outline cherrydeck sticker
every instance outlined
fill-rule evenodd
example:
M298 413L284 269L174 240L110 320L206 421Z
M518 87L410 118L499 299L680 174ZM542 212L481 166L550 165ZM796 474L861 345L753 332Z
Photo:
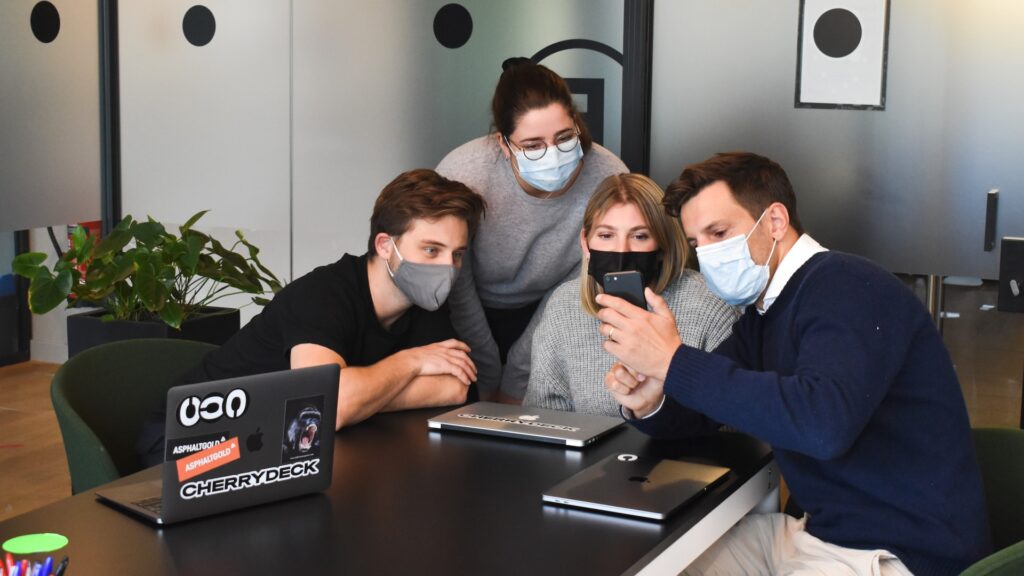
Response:
M233 436L225 442L180 459L176 461L179 482L183 482L196 476L217 468L240 458L238 438Z
M190 481L181 485L179 492L182 499L193 499L239 491L275 483L289 481L309 476L314 476L320 473L320 458L315 458L287 464L226 476Z
M227 441L229 433L228 431L223 431L181 438L169 439L166 444L166 450L165 461L173 461L198 452Z
M284 436L282 440L282 464L320 456L321 428L321 419L324 403L324 395L288 400L285 409Z

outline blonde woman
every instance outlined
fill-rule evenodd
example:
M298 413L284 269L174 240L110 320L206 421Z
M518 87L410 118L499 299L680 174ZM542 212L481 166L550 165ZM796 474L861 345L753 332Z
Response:
M595 297L601 290L601 280L605 273L636 269L642 274L645 284L664 299L676 318L679 332L684 344L711 351L728 336L739 312L709 292L700 273L685 268L688 249L679 221L667 215L662 205L664 191L649 178L638 173L607 176L596 188L585 209L580 239L583 256L580 279L562 283L551 295L533 337L532 352L533 360L524 405L596 414L619 415L619 407L604 385L604 378L615 359L603 350Z

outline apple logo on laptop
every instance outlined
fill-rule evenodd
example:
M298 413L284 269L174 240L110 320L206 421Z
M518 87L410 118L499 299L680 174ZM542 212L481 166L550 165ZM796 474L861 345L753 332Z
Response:
M521 415L517 417L519 418L517 419L525 421L531 421L529 422L535 421L539 419L539 416L535 415Z
M263 444L262 438L263 434L260 429L260 427L258 427L255 433L249 435L246 440L246 447L249 452L257 452L262 448Z

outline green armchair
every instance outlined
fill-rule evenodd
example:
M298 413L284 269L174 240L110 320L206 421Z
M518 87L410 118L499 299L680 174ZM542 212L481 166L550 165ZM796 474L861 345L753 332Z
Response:
M995 552L969 567L960 576L1018 576L1024 574L1024 429L978 428L973 430L973 435L987 499L989 519L991 527Z
M152 409L164 401L168 389L181 383L186 373L196 366L204 355L217 347L206 343L175 339L140 339L113 342L84 351L70 359L57 370L51 385L51 397L64 442L71 477L73 493L78 493L138 471L143 468L134 448L142 423Z

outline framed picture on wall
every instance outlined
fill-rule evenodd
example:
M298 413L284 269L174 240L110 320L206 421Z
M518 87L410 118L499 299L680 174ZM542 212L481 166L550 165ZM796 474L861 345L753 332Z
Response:
M817 108L879 110L885 110L885 97L889 17L889 0L801 0L800 9L795 106L799 108Z

